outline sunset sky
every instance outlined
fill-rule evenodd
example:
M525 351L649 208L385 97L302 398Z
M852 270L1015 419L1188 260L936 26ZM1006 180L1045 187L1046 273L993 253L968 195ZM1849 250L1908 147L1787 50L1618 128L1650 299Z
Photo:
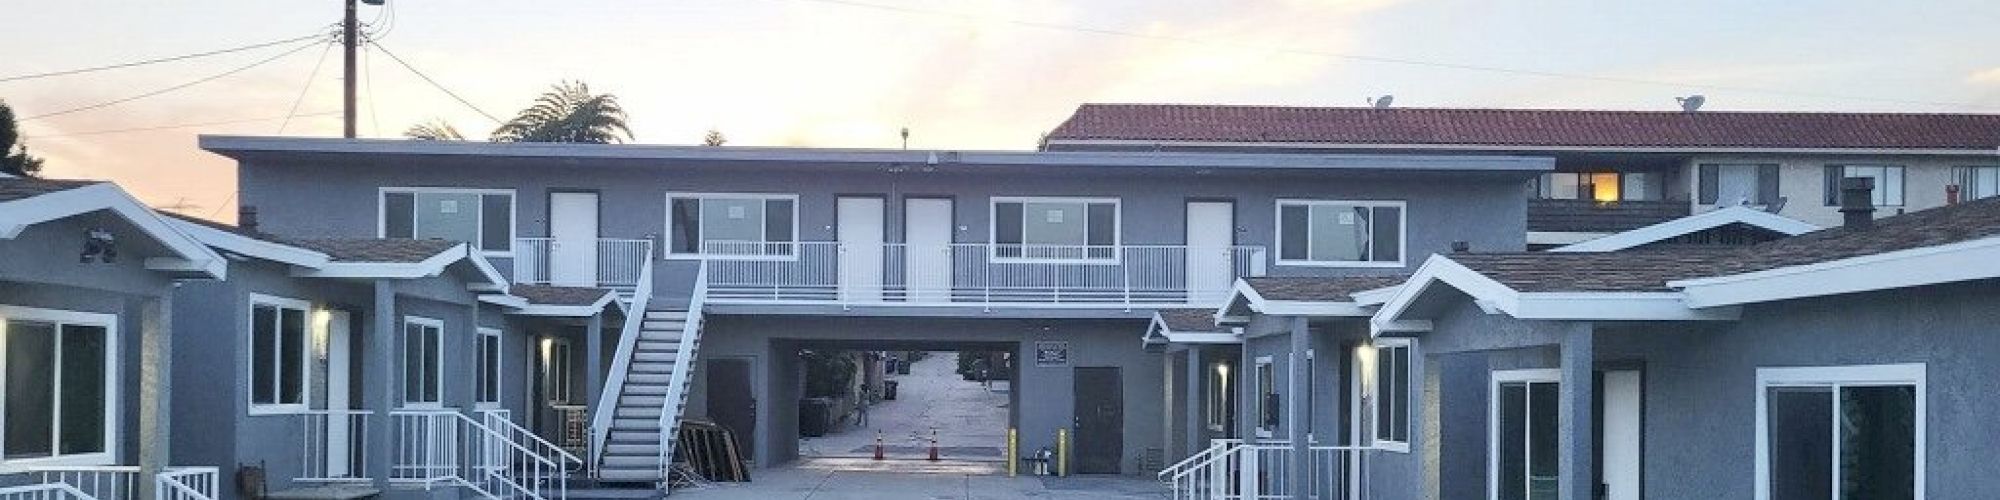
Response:
M1151 102L1361 106L1370 95L1395 94L1397 106L1674 109L1673 96L1704 93L1712 110L2000 111L2000 4L1987 0L1866 1L1332 0L391 0L394 9L364 6L361 18L375 23L383 46L488 112L506 118L558 80L581 80L621 98L639 143L694 144L708 128L722 130L733 145L895 147L899 127L910 127L912 148L1028 149L1081 102ZM233 220L233 163L195 148L196 134L338 136L340 53L313 46L235 75L119 105L24 122L32 153L47 158L47 177L114 179L148 203L200 216ZM8 26L0 31L0 78L204 51L324 32L340 19L338 0L64 1L1 0ZM138 95L228 71L285 52L281 47L84 75L0 82L0 97L26 116ZM363 137L395 137L414 123L443 118L477 139L496 125L375 51L363 64L360 128Z

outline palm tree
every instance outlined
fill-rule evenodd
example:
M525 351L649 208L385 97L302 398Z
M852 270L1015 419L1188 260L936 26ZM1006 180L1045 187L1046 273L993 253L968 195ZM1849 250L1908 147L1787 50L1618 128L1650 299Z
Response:
M631 139L632 135L625 122L626 116L613 94L592 94L586 83L564 81L538 97L534 105L521 111L517 116L494 131L490 139L496 142L534 142L619 143Z
M440 119L435 119L429 122L415 125L404 131L403 135L407 138L419 140L454 141L464 141L463 135L451 124Z

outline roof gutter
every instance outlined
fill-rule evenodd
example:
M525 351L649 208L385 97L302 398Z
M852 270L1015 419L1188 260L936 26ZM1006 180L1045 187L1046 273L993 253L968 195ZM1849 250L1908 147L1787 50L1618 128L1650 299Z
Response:
M1804 154L1847 155L1993 156L1996 150L1989 148L1843 148L1706 146L1684 147L1556 145L1509 145L1386 143L1304 142L1132 140L1122 139L1050 139L1045 142L1051 146L1102 146L1156 148L1167 147L1212 148L1383 150L1414 151L1539 153L1554 152L1696 154Z

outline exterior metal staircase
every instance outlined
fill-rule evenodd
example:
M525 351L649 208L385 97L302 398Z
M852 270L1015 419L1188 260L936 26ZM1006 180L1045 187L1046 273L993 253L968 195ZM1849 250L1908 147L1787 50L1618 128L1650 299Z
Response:
M592 434L596 476L599 482L651 482L665 489L681 417L686 404L692 366L698 354L706 290L706 266L697 275L691 298L685 309L648 305L650 292L644 286L635 292L631 311L644 311L622 329L618 353L593 418Z

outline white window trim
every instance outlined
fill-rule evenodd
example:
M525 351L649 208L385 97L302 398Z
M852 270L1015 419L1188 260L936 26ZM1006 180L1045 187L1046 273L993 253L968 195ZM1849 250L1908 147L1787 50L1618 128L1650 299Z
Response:
M249 356L244 359L245 381L244 396L250 416L289 415L310 411L314 353L313 349L316 339L323 338L314 317L314 309L309 301L277 296L252 293L249 297L248 306L244 313L244 345ZM306 337L300 359L307 364L302 375L301 402L294 404L264 404L255 402L255 386L256 376L254 362L255 354L255 308L262 305L278 308L281 322L284 308L302 311ZM281 352L274 352L274 365L283 370ZM274 339L274 348L282 350L282 338Z
M1272 385L1276 385L1277 372L1274 365L1274 356L1259 356L1254 359L1253 368L1250 379L1256 384L1253 399L1256 410L1255 434L1259 438L1273 438L1276 429L1264 426L1266 419L1264 414L1265 404L1264 393L1266 389L1260 379L1262 370L1266 367L1272 367ZM1282 414L1279 419L1282 423Z
M106 335L105 392L103 441L105 450L101 452L23 459L0 459L0 474L17 472L25 468L41 466L91 466L112 465L116 463L116 452L120 447L119 431L122 427L119 404L123 395L118 391L121 378L118 315L110 314L16 306L0 304L0 382L4 382L6 364L5 321L10 320L42 321L66 325L72 324L103 327ZM4 383L0 383L0 402L6 399ZM6 413L0 410L0 428L4 428ZM60 434L52 435L52 443L60 447ZM60 405L55 409L54 420L61 421ZM59 379L54 393L60 399L61 389ZM5 450L4 435L0 435L0 450Z
M492 327L477 327L477 338L482 342L487 338L492 338L494 343L495 355L493 366L485 368L491 369L494 397L504 399L505 390L503 366L504 366L504 336L501 329ZM498 410L501 406L501 401L481 401L485 396L484 387L479 387L480 391L474 397L476 409ZM483 351L476 353L479 358L478 362L483 366L486 362ZM483 385L484 381L475 381L475 385ZM475 369L475 378L480 374Z
M1229 388L1233 377L1237 377L1241 374L1233 373L1226 361L1209 364L1208 375L1212 376L1210 383L1204 387L1204 401L1207 406L1205 414L1205 424L1210 431L1223 432L1227 430L1230 408L1234 403L1229 396ZM1218 388L1216 379L1220 379Z
M989 198L988 213L988 262L1005 263L1055 264L1097 263L1104 264L1114 264L1122 261L1123 254L1122 225L1122 199L1117 197L994 196ZM1087 240L1088 228L1088 205L1108 203L1113 206L1113 239L1110 258L1053 258L1001 257L998 251L1002 245L997 240L997 205L1003 203L1024 203L1023 224L1026 225L1025 203L1075 203L1084 205L1084 212ZM1024 226L1023 231L1024 247L1028 246ZM1089 249L1088 245L1078 247Z
M1276 264L1286 266L1347 268L1405 268L1409 252L1407 240L1409 213L1406 201L1372 200L1343 200L1288 198L1279 198L1274 205L1274 241L1278 247L1275 252ZM1306 259L1283 259L1284 229L1282 212L1287 205L1300 205L1309 207L1321 205L1331 205L1374 208L1379 207L1398 207L1398 258L1394 261L1322 261ZM1310 258L1312 241L1307 238L1307 256ZM1310 208L1308 208L1308 228L1310 228ZM1370 221L1372 234L1373 214L1371 210Z
M1948 180L1950 184L1958 186L1959 190L1959 198L1960 202L1978 200L1971 192L1976 186L1966 186L1960 183L1962 176L1969 173L1974 175L1976 180L1977 171L1990 171L2000 176L2000 165L1969 163L1956 165L1951 168ZM1990 193L1986 196L2000 196L2000 193Z
M1561 369L1520 369L1516 370L1496 370L1491 372L1488 390L1488 409L1487 418L1488 428L1486 454L1487 458L1487 499L1498 500L1499 470L1499 438L1500 386L1504 383L1557 383L1560 391L1561 377ZM1527 426L1532 428L1532 408L1526 413L1531 420ZM1562 417L1558 409L1559 426ZM1532 460L1532 450L1524 450L1529 452Z
M1924 500L1926 496L1927 393L1927 365L1923 363L1806 367L1778 367L1758 368L1755 401L1755 500L1768 500L1770 479L1768 439L1769 421L1766 395L1770 387L1829 387L1835 389L1836 415L1838 407L1838 389L1844 387L1869 386L1914 386L1914 496L1914 500ZM1837 460L1840 449L1836 439L1831 460ZM1836 486L1840 478L1837 462L1832 473Z
M792 193L740 193L718 192L669 192L664 195L664 230L662 242L666 250L662 254L666 260L729 260L752 261L797 261L804 244L800 214L802 209L799 195ZM673 203L677 199L689 199L696 200L719 199L787 200L791 201L793 239L789 242L794 250L789 255L743 255L711 254L706 251L706 227L700 225L697 218L697 252L678 252L673 247L674 224ZM760 231L766 230L764 221L760 221ZM769 234L763 234L767 242Z
M483 249L485 224L484 220L485 212L483 207L484 199L481 198L482 207L477 212L478 217L475 223L479 241L465 243L471 248L479 249L482 255L489 257L512 258L518 238L518 210L520 202L516 189L432 187L382 187L378 189L377 203L377 238L386 238L386 224L388 215L386 211L386 195L392 193L405 193L414 195L422 193L439 194L475 194L480 195L505 194L510 196L508 230L509 251L492 251ZM411 224L413 238L418 232L417 219L413 212Z
M576 404L573 398L574 381L571 374L573 347L568 339L559 337L544 337L546 351L543 354L543 367L545 378L541 383L545 392L542 397L547 403ZM560 372L549 369L553 359L562 359L564 369ZM559 400L553 397L555 392L560 392L563 397ZM558 383L561 387L561 391L556 391ZM563 355L557 356L558 350Z
M1890 196L1883 182L1877 182L1871 193L1871 203L1876 196L1882 198L1884 202L1875 204L1876 208L1887 207L1906 207L1908 203L1907 197L1908 189L1908 169L1906 165L1881 163L1873 164L1861 163L1863 164L1835 164L1834 166L1840 169L1842 179L1857 177L1850 174L1851 170L1860 169L1879 170L1883 179L1887 178L1892 170L1896 173L1898 190L1893 194L1899 203L1887 203ZM1835 186L1835 190L1839 191L1839 186ZM1839 201L1836 197L1836 207Z
M1373 363L1365 368L1364 377L1368 377L1374 382L1369 385L1367 393L1372 405L1367 409L1371 415L1377 415L1379 406L1387 403L1384 398L1388 381L1375 378L1382 358L1383 348L1403 348L1407 356L1404 360L1406 364L1406 371L1410 376L1409 390L1414 391L1418 388L1416 373L1408 370L1409 360L1416 357L1415 340L1406 338L1376 338L1371 346L1374 350ZM1370 428L1370 441L1378 449L1400 453L1409 453L1410 445L1408 441L1398 441L1382 438L1384 426L1392 423L1376 418ZM1399 422L1406 427L1406 435L1413 435L1412 419L1407 410ZM1415 403L1409 394L1404 394L1406 409L1415 409Z
M408 381L401 384L398 390L402 392L399 403L403 409L442 409L447 398L445 391L445 370L443 353L446 349L445 341L448 337L442 320L427 317L406 315L401 324L401 335L408 335L408 326L412 324L434 327L438 329L438 350L432 354L438 374L436 385L438 402L412 402L408 390ZM405 351L399 358L402 364L397 367L403 376L407 376L408 370L407 364L409 359L407 352L408 342L407 338L399 338L399 348Z

